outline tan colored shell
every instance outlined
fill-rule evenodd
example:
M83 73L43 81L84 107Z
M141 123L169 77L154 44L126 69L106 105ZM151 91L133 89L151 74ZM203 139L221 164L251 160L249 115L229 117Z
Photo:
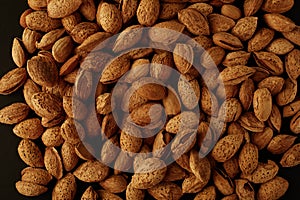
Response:
M126 190L127 186L127 181L124 176L120 175L112 175L99 183L101 187L105 189L107 191L113 193L120 193Z
M232 181L223 171L219 170L214 170L212 176L214 184L219 191L224 195L229 195L233 193L234 191L234 183Z
M11 94L12 93L16 91L21 87L23 86L27 79L27 74L25 69L23 68L16 68L12 70L11 70L1 77L0 82L0 94L5 95Z
M21 140L18 146L18 152L21 159L28 165L32 167L44 167L44 160L41 152L39 148L35 143L30 140L26 139L22 139L24 140Z
M270 198L275 199L279 199L285 194L288 189L289 185L288 181L281 177L278 176L273 179L267 182L262 184L259 189L257 193L257 196L258 200L260 200Z
M50 146L56 147L60 146L64 141L61 135L61 128L58 126L54 126L56 127L47 128L44 133L43 133L41 137L42 141L43 142L45 146L47 146L52 147Z
M71 14L77 10L81 4L82 0L62 1L60 0L52 0L48 2L47 7L47 11L49 15L49 17L54 18L62 18L67 16Z
M77 186L75 178L73 174L69 173L68 173L61 179L57 181L52 192L52 198L53 200L66 199L74 199L76 194L77 188Z
M21 171L21 180L30 183L32 183L46 186L52 179L52 177L46 170L37 168L27 167Z
M55 29L59 28L62 25L60 20L58 19L54 19L49 16L46 11L36 11L29 13L25 18L27 27L33 30L37 31L48 32Z
M294 2L293 0L279 1L266 0L262 6L262 10L263 10L267 12L278 13L282 13L286 12L292 8L294 4Z
M82 0L82 3L79 8L80 13L84 16L87 20L92 21L96 18L96 6L94 1L92 0Z
M275 31L271 29L266 28L262 28L258 30L254 35L248 42L248 52L252 52L259 51L265 48L272 40L275 34Z
M272 96L270 92L267 88L261 88L263 89L258 89L254 92L253 103L253 107L255 115L260 121L267 121L269 118L271 114L272 110Z
M49 173L50 174L54 176L58 180L62 178L63 174L63 170L62 161L60 155L59 155L57 150L53 147L47 147L45 151L44 159L45 167Z
M159 16L160 4L159 0L141 0L139 4L137 9L136 14L138 21L141 25L147 26L151 26L155 23Z
M296 25L292 20L288 18L283 15L275 13L264 14L264 19L267 25L271 28L279 32L289 32L293 30L296 26Z
M76 166L79 160L79 159L75 151L75 146L70 143L66 142L64 142L61 147L61 157L64 169L67 171L69 171L73 170Z
M25 196L31 197L38 196L46 192L47 192L48 188L44 186L33 183L31 183L23 181L17 181L15 185L16 188L19 193Z
M80 180L82 181L91 183L92 182L99 182L103 180L108 176L109 172L109 168L105 165L98 161L87 161L82 164L75 170L73 174Z
M163 182L159 184L158 184L151 188L150 188L147 190L149 194L155 198L155 199L178 200L182 197L182 190L177 184L170 182Z
M298 144L296 144L288 150L283 156L284 157L282 157L280 162L281 166L286 167L291 167L299 165L300 161L300 145Z
M82 195L81 198L81 200L97 200L99 197L97 193L93 188L92 186L89 186Z
M255 144L250 143L246 143L242 148L240 152L238 160L239 162L240 170L241 168L242 173L246 174L250 174L257 168L259 161L258 162L259 154L258 149Z
M208 21L210 25L210 28L212 33L225 32L229 30L235 26L235 21L232 19L226 16L219 14L215 13L211 13L213 14L208 15Z
M255 69L253 69L253 68L241 65L236 65L238 66L230 67L226 68L220 73L219 78L220 81L223 81L224 85L236 85L244 81L248 78L255 73Z
M71 36L66 36L60 39L55 42L52 48L52 54L54 59L59 63L64 63L70 56L73 51L74 46L73 43Z
M232 34L238 37L243 41L246 41L250 39L254 34L257 28L258 21L258 17L246 17L239 19L236 24L233 28L232 30Z
M19 67L23 67L25 65L27 58L27 56L24 47L23 47L24 45L21 39L17 38L14 38L12 46L12 58L15 64Z
M18 124L13 128L13 132L18 136L25 139L34 139L32 140L39 138L42 134L44 130L44 129L42 126L40 119L36 118L31 118L33 119L28 119L23 121Z

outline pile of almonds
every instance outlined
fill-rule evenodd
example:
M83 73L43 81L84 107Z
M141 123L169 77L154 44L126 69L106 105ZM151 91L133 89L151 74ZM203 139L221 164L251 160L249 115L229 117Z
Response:
M117 1L71 0L28 0L29 9L25 10L20 18L20 24L24 29L22 37L13 39L12 58L17 67L0 78L0 94L9 95L22 87L25 101L12 104L0 109L0 123L14 124L13 133L22 139L18 147L19 157L29 166L21 171L21 180L15 183L17 191L26 196L38 196L51 190L53 200L71 200L75 198L84 200L111 199L139 200L151 197L162 200L191 199L197 200L208 199L261 199L279 199L288 191L289 181L277 175L282 167L293 167L300 164L300 103L298 87L300 74L300 27L283 14L294 6L294 0L121 0ZM117 33L121 33L111 48L113 52L121 52L131 47L132 37L137 41L147 37L138 32L134 36L126 33L143 27L165 28L187 35L192 41L185 41L162 34L149 34L150 40L165 45L170 51L152 48L136 49L123 54L105 67L97 84L94 95L90 87L105 58L109 56L99 50L99 44ZM187 140L192 140L181 156L168 166L163 160L168 152L159 151L171 143L171 153L181 151ZM160 65L169 66L179 72L178 87L173 89L162 86L158 82L170 79L170 72ZM160 127L162 114L166 116L167 122L157 134L148 138L135 137L147 133L141 132L140 128L154 121L154 127L149 127L149 132ZM129 110L132 123L124 122L126 126L122 131L112 113L115 110ZM89 138L99 138L100 150L83 142ZM279 156L280 163L260 156L266 152ZM91 185L79 194L77 185L80 181ZM201 76L189 61L201 61ZM203 158L199 157L199 148L205 146L210 153ZM200 53L194 51L193 41L202 46L207 51ZM153 152L154 157L134 157L132 153L142 153ZM92 107L83 102L91 96L96 104ZM116 82L130 70L116 92ZM193 115L193 111L198 105L201 111L200 116ZM213 139L217 141L211 151L209 145ZM152 82L130 92L135 88L148 81ZM143 172L139 170L157 168L150 172ZM119 147L122 151L113 151L113 146ZM223 122L217 121L219 115L224 117ZM112 101L113 92L117 98L116 102ZM101 138L110 138L101 144ZM142 159L143 166L136 164ZM125 173L131 169L135 174ZM220 130L222 136L215 135ZM49 188L52 182L55 188ZM88 71L83 74L80 69ZM181 112L183 106L187 111ZM204 82L204 77L210 82ZM101 124L101 130L96 125Z

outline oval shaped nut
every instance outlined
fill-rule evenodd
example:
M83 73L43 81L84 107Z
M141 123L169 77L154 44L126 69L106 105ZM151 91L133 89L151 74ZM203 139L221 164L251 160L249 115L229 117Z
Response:
M123 21L124 25L125 24L131 20L136 14L139 3L137 0L126 0L122 2L121 13Z
M227 50L234 51L243 49L243 45L239 38L229 33L223 32L218 32L213 35L213 42L217 45Z
M124 132L124 128L120 135L120 146L123 151L129 152L138 153L141 147L143 142L143 138L136 137L132 135L134 133L125 131Z
M159 17L159 19L169 20L175 18L180 10L184 9L186 5L185 3L175 3L169 2L171 3L165 2L161 2L161 9Z
M296 144L292 147L286 152L285 153L281 159L280 163L282 167L292 167L296 166L300 164L300 144Z
M244 11L245 16L251 16L257 13L257 12L261 7L263 3L263 0L245 0L243 5Z
M268 145L271 140L273 136L273 131L270 127L266 127L263 132L261 132L253 133L251 136L251 142L257 146L259 150L263 149L264 148Z
M25 167L21 172L21 180L29 183L33 183L35 184L42 185L46 186L52 179L52 175L49 174L46 170L37 168L29 167Z
M30 13L25 17L25 19L27 27L31 29L31 30L44 32L48 32L55 29L59 28L62 25L60 19L54 19L49 16L46 11L34 11Z
M147 190L150 195L156 199L174 200L179 200L182 196L183 195L181 187L180 188L177 184L170 182L163 182L159 184L154 186L155 187L150 188Z
M27 80L24 85L23 90L23 94L25 101L30 108L33 109L33 105L31 101L31 99L32 95L36 93L41 92L41 88L33 81L31 79L27 79Z
M65 29L61 28L63 29L55 29L49 32L48 32L42 36L41 40L37 41L35 44L35 45L37 49L46 50L50 50L55 42L65 33Z
M137 189L147 189L152 187L156 185L161 182L164 178L166 174L167 168L164 162L161 160L157 158L147 158L139 166L135 169L135 173L132 177L131 183L132 187L136 188Z
M164 178L164 181L168 182L171 181L181 180L185 178L186 174L185 170L177 164L175 163L174 163L170 165L169 164L166 175Z
M266 49L268 51L274 53L278 55L283 55L287 54L293 50L294 49L294 45L288 40L284 38L280 38L276 39L269 44Z
M186 129L186 128L191 129L198 127L199 121L198 117L194 112L186 111L175 116L168 121L166 126L166 130L167 132L175 134Z
M273 154L282 154L286 152L293 144L295 141L297 137L295 136L288 135L282 134L280 134L276 136L272 138L272 139L267 147L267 150Z
M257 119L257 118L253 112L247 112L243 114L242 114L239 120L238 121L242 127L243 127L247 130L251 131L252 132L262 132L264 130L265 126L264 122L261 121Z
M80 6L82 4L82 0L72 0L71 2L67 1L51 0L47 5L47 10L49 17L54 18L62 18L67 16L71 14L77 10Z
M258 87L259 89L266 88L270 91L271 95L274 96L278 94L282 89L284 85L285 80L281 77L275 76L271 76L264 79L260 82L258 83Z
M210 180L211 170L211 166L209 161L208 158L204 157L205 158L200 158L201 155L200 155L198 151L194 150L193 149L190 153L190 166L191 170L196 177L203 182L208 182L209 178Z
M75 146L73 144L66 142L64 142L61 148L61 157L64 169L67 171L69 171L73 170L76 166L79 160L79 158L76 153L75 150Z
M284 32L282 33L284 37L293 43L299 46L300 44L299 35L300 37L300 28L299 26L295 26L297 27L292 30L293 31L288 32Z
M284 119L286 117L291 117L295 115L299 110L300 112L300 99L298 100L296 100L289 104L283 107L283 115Z
M219 170L214 170L213 173L213 177L212 175L213 181L217 189L224 195L229 195L233 193L234 191L234 183L232 181L223 171Z
M195 108L198 104L200 97L201 94L200 89L199 83L198 83L197 79L195 79L188 81L185 76L180 76L178 83L178 90L179 96L183 105L188 109L191 110Z
M232 158L228 160L223 163L223 167L226 173L229 177L233 179L237 175L241 172L240 171L238 159L237 157L232 157Z
M75 198L77 187L76 181L74 175L70 173L69 173L62 178L63 179L58 180L52 192L52 199L55 200L65 199L69 199L71 200Z
M80 142L84 138L85 134L85 130L84 129L80 123L71 118L67 118L61 126L61 134L64 140L72 144L76 144Z
M24 45L21 39L17 38L14 38L12 46L12 58L15 64L19 67L23 67L25 65L27 58L26 53L23 47Z
M285 58L285 68L288 75L291 79L296 80L300 75L300 50L296 49L295 49L289 53Z
M276 54L269 52L261 51L259 52L254 52L254 58L258 66L265 69L271 73L273 75L280 75L284 72L284 68L282 60Z
M201 63L203 67L207 69L211 69L214 68L220 64L225 56L225 50L222 48L218 46L217 46L210 48L205 51L201 56Z
M290 19L280 14L273 13L269 13L264 15L264 20L269 27L279 32L289 32L293 30L296 26L296 24Z
M272 107L272 111L270 116L267 122L269 126L270 127L274 130L278 131L279 132L280 132L282 125L282 116L281 112L277 106L275 105L277 104L273 104Z
M160 3L159 0L141 0L138 6L136 13L137 18L139 23L142 25L146 26L150 26L154 25L157 20L159 16L160 7Z
M45 167L49 173L50 174L54 176L58 180L62 178L63 174L63 170L62 161L60 156L57 151L54 147L47 147L45 151L44 159Z
M209 186L205 188L201 191L195 196L194 200L209 200L216 199L216 197L217 195L215 186Z
M226 16L220 14L214 13L211 14L207 16L210 27L210 29L212 33L225 32L229 30L235 26L235 21L232 19Z
M272 109L272 96L270 92L267 88L261 88L263 89L258 89L254 92L253 103L253 107L255 116L261 121L266 121L268 120L270 115L271 115Z
M241 103L244 110L249 110L252 104L253 100L253 95L255 90L255 86L253 80L249 78L247 79L241 83L241 84L239 92L239 98Z
M297 82L289 78L288 77L285 81L285 83L282 90L281 91L276 97L276 101L279 106L284 106L292 102L293 102L296 97L297 91Z
M53 57L58 63L62 63L66 62L69 57L73 51L74 46L73 43L71 36L66 36L60 39L55 42L52 48L52 53Z
M294 4L294 0L289 0L281 1L283 0L278 1L266 0L262 6L261 9L264 11L274 13L283 13L288 11L292 8Z
M14 134L15 134L19 137L23 138L24 139L36 139L40 137L44 131L44 129L41 123L40 119L36 118L31 118L33 119L28 119L23 121L16 125L13 129Z
M157 80L157 79L150 77L144 77L133 83L133 88L136 89L136 92L143 97L149 100L159 100L163 99L166 95L166 88L164 87L164 83Z
M28 165L32 167L44 167L44 160L41 152L39 148L35 143L30 140L26 139L22 139L24 140L21 140L18 146L18 153L21 159Z
M258 153L258 149L255 144L250 143L246 143L242 148L240 152L238 160L241 171L245 174L250 174L257 168L258 164L258 157L259 157Z
M50 87L52 87L56 85L58 80L58 71L57 66L55 61L52 57L44 56L38 55L40 56L35 56L28 60L27 65L27 71L31 79L35 82L41 86Z
M239 19L236 24L231 31L233 35L237 36L239 38L243 41L247 41L247 40L251 39L255 32L257 28L258 21L258 17L245 17L240 19Z
M180 44L176 44L173 55L173 57L175 65L179 72L180 72L183 74L184 74L188 73L191 68L193 64L194 56L194 51L191 45L186 44L182 44L178 43Z
M97 193L93 188L92 186L89 186L82 195L81 198L81 200L97 200L99 197Z
M77 43L81 44L90 36L94 34L99 31L99 28L97 24L96 23L88 22L82 22L80 23L75 25L70 34L73 40Z
M167 115L176 115L180 113L181 105L180 100L176 92L173 88L168 88L167 95L163 100L162 100L165 111Z
M218 116L224 116L224 121L226 122L230 122L235 121L239 118L241 114L243 109L241 104L238 99L234 98L230 98L226 100L225 100L221 106L220 105L219 114Z
M275 31L271 29L266 28L262 28L258 30L254 35L248 42L248 52L254 52L259 51L263 49L273 40L275 33Z
M273 179L265 183L261 184L259 189L257 193L257 198L258 200L267 199L279 199L285 194L288 189L289 185L288 181L278 176Z
M260 162L257 167L252 174L247 174L249 175L242 174L241 177L246 179L253 183L258 184L264 183L269 181L274 178L277 174L279 170L279 169L278 165L273 161L272 160L268 160L267 163L262 163Z
M126 190L127 186L127 182L124 176L122 175L112 175L99 183L101 187L105 189L107 191L113 193L120 193Z
M15 185L16 188L19 193L25 196L32 197L39 196L44 193L47 192L48 188L44 186L33 183L31 183L24 181L17 181Z
M232 67L238 65L245 65L247 64L251 54L249 52L243 51L235 51L227 54L222 63L224 66L228 67Z
M67 16L61 19L62 24L65 30L69 33L70 33L75 26L82 21L82 18L80 14L81 13L75 12L74 13Z
M86 106L83 102L78 99L74 98L71 96L63 96L63 106L64 110L68 116L68 117L73 118L77 120L81 120L85 119L85 118L87 114L88 110Z
M228 4L224 4L221 8L221 14L225 16L229 17L234 20L238 20L242 15L242 11L236 6Z
M299 129L300 125L300 111L296 114L295 114L290 123L290 129L293 133L298 134L300 133L300 127Z
M224 85L237 85L242 82L244 81L254 74L256 70L253 68L241 65L236 65L238 66L228 67L226 68L219 74L219 78L218 76L219 81L223 81Z
M192 174L189 174L189 176L185 178L182 184L182 191L184 194L187 193L197 193L201 191L207 184L207 182L203 182L200 180L196 178L197 177Z
M5 107L0 110L0 123L7 124L16 124L26 119L29 113L30 109L28 105L23 103L14 103L10 105Z
M95 182L99 182L105 179L109 174L109 168L105 165L98 161L87 161L80 165L73 173L75 177L82 181L89 183Z
M135 189L137 188L132 187L132 185L130 182L126 189L126 199L131 200L137 200L144 199L145 195L145 190Z
M12 93L16 91L21 87L23 86L27 79L27 76L26 69L22 68L17 68L10 71L0 78L0 94L5 95L11 94Z
M64 141L61 135L61 128L58 126L54 126L56 127L47 128L43 134L42 134L41 138L44 145L48 147L57 147L61 145Z
M33 0L29 0L28 3L29 7L33 9L34 10L42 10L46 9L47 5L47 1L45 0L36 0L38 1Z
M210 37L202 35L198 35L200 36L197 36L193 38L192 39L187 41L187 44L192 45L190 46L197 47L195 46L199 45L204 49L206 50L207 49L211 48L213 45L212 39Z
M212 155L215 160L219 162L224 162L228 160L234 156L236 154L240 147L243 141L243 135L241 134L237 134L233 135L228 135L219 140L216 144L212 151Z

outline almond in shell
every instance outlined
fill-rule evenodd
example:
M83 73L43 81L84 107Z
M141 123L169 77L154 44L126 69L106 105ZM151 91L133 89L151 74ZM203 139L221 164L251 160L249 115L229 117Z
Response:
M18 124L13 128L13 132L19 137L26 139L36 139L40 137L44 131L44 129L41 123L40 119L36 118L31 118L33 119L28 119L23 121Z
M12 93L16 91L21 87L23 86L27 79L27 74L25 69L23 68L17 68L8 72L3 76L1 77L0 82L0 94L5 95L11 94Z
M77 10L80 6L82 4L82 0L63 1L57 0L52 0L48 2L47 7L47 11L49 15L49 17L54 18L62 18L67 16L71 14Z
M113 175L100 182L100 186L106 190L107 191L113 193L120 193L126 190L127 186L127 182L124 176L122 175Z
M53 191L52 192L52 198L53 200L68 199L73 200L75 197L77 190L77 186L74 174L68 173L62 179L58 180L58 181L54 187Z
M300 164L300 145L298 144L296 144L292 147L286 152L285 153L281 159L280 164L284 167L291 167L296 166Z
M44 159L45 166L49 174L53 175L58 180L62 178L63 174L63 170L62 161L60 156L57 151L54 147L47 147L45 152Z
M278 176L273 179L267 182L262 184L259 189L257 193L257 198L258 200L267 199L279 199L285 194L288 189L289 185L288 181L281 177Z
M15 185L16 188L19 193L25 196L31 197L38 196L48 191L48 188L44 186L33 183L31 183L24 181L17 181Z
M33 183L35 184L42 185L46 186L52 179L52 175L49 174L46 170L37 168L27 167L21 171L21 180L29 183Z
M18 146L18 152L21 159L28 165L32 167L44 167L44 160L41 152L39 148L35 143L30 140L26 139L22 139L24 140L21 140Z
M105 165L98 161L87 161L80 165L73 173L75 177L82 181L90 183L93 182L99 182L103 180L108 176L109 172L109 168Z
M155 199L178 200L182 197L182 190L179 186L174 183L170 182L163 182L159 184L154 186L155 187L150 188L147 190L149 194L155 198Z

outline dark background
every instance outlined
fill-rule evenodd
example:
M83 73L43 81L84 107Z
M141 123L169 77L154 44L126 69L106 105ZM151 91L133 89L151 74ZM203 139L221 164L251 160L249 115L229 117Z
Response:
M16 181L20 179L20 171L26 166L20 159L17 153L17 146L20 139L15 136L12 132L12 126L4 125L0 124L0 200L12 199L13 200L17 199L21 200L30 199L37 199L42 200L51 199L51 189L45 194L39 197L33 198L27 198L17 193L14 185ZM23 11L27 8L27 0L0 0L0 6L1 10L0 15L1 22L0 23L0 78L7 72L15 67L11 58L11 45L14 37L21 37L22 33L22 30L19 24L19 17ZM293 168L288 168L280 169L279 175L287 179L290 183L290 187L286 194L282 199L287 199L289 200L294 199L298 196L300 188L300 166ZM21 89L14 94L7 96L0 96L0 108L15 102L23 101ZM295 21L297 25L300 25L300 19L299 15L300 7L300 1L295 0L295 8L286 14L289 16ZM271 159L277 160L280 158L267 154L265 155L265 160L269 155Z

